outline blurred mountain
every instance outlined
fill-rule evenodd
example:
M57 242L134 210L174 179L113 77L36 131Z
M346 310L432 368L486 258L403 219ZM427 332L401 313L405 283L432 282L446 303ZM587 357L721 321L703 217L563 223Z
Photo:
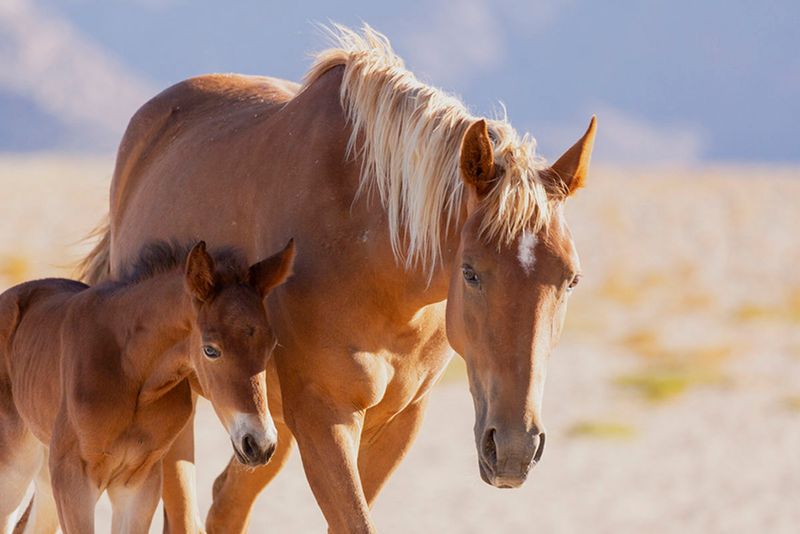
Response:
M0 0L0 150L68 149L104 151L115 145L131 112L159 90L185 77L206 72L243 72L299 79L309 64L308 53L326 45L312 23L332 20L356 27L364 21L388 35L410 68L426 81L458 93L476 114L492 115L505 106L516 128L534 133L545 156L554 157L581 133L592 112L600 117L600 133L595 153L599 159L642 163L728 160L778 162L800 162L795 122L800 113L800 3L795 0L703 0L592 2L588 0L409 0L389 4L370 0L282 2L259 0Z
M100 46L85 37L62 17L22 0L1 0L0 9L0 149L7 151L20 151L48 149L83 151L113 151L128 117L153 93L153 87L136 76Z

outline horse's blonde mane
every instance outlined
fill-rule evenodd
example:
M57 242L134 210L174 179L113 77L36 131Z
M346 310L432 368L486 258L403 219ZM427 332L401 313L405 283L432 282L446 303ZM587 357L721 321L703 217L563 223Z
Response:
M387 38L365 24L361 34L339 25L326 30L334 43L333 47L318 54L303 83L305 89L329 69L341 65L345 66L340 97L352 130L348 145L348 154L361 157L362 165L359 194L377 191L387 212L393 252L408 267L421 264L430 274L441 258L441 237L461 216L464 184L460 174L460 149L464 132L477 119L470 115L460 100L420 81L404 67L403 61L394 53ZM524 229L538 230L549 219L548 198L537 172L543 165L535 155L535 141L528 136L520 137L507 120L487 120L495 148L495 161L500 171L491 191L482 199L480 209L483 214L481 233L487 239L501 244L510 242Z

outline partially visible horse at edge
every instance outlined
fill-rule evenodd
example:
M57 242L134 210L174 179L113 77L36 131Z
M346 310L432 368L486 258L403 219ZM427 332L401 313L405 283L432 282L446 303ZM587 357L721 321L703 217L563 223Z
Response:
M278 447L270 464L250 471L232 461L214 483L214 500L205 523L209 532L244 532L255 497L282 468L296 439L309 484L332 532L375 532L368 508L411 445L420 426L430 390L442 374L454 350L465 359L475 411L474 435L481 479L499 488L519 487L542 456L546 439L541 407L548 358L559 337L569 296L580 277L579 260L564 213L565 202L585 183L596 127L593 117L586 133L551 166L537 157L533 139L518 135L507 121L473 117L459 100L417 80L403 65L385 37L366 26L360 33L338 26L332 32L335 46L318 54L302 84L267 77L204 75L175 84L144 105L133 117L120 146L110 194L110 218L99 243L83 264L88 281L119 277L142 244L153 239L188 239L201 234L215 245L234 245L256 259L293 235L298 242L294 276L270 295L267 308L280 343L268 367L269 404L278 429ZM164 506L169 532L200 529L193 489L193 434L189 424L165 461Z
M22 283L0 294L0 528L11 533L13 513L18 509L31 482L35 479L35 492L29 513L18 526L23 532L54 533L60 525L65 534L94 533L95 503L106 490L112 503L112 532L147 534L162 488L162 459L193 414L192 381L209 399L230 437L237 458L243 465L264 465L276 449L276 429L268 411L265 366L276 341L267 318L264 297L290 274L294 246L249 267L240 255L230 250L209 254L202 241L191 248L165 243L148 244L127 276L92 287L73 280L53 278Z

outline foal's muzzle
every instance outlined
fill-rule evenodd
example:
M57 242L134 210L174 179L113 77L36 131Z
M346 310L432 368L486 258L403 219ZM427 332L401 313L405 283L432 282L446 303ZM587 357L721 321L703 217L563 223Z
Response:
M270 460L274 453L277 445L276 441L270 440L265 443L260 443L258 439L252 434L245 434L238 445L232 440L235 454L238 460L243 464L251 466L256 466L265 464Z
M540 460L543 454L545 443L545 433L535 429L531 432L517 436L500 434L495 428L489 428L484 433L479 444L479 466L481 477L486 483L499 488L518 488L524 483L530 471Z
M277 432L271 418L267 417L266 420L253 414L238 413L235 417L229 432L235 455L241 463L250 466L256 466L266 464L274 454L277 444Z

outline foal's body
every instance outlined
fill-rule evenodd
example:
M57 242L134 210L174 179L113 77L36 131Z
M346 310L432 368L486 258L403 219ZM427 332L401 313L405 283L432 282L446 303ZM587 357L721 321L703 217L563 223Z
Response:
M111 283L93 287L65 279L47 279L20 284L0 295L0 463L0 518L8 525L10 514L17 508L37 470L48 469L42 461L48 454L55 503L44 484L37 483L37 500L27 527L36 532L54 529L53 514L56 503L64 532L86 533L94 530L94 507L101 493L107 490L113 507L114 532L147 532L161 493L161 460L191 416L193 407L190 379L209 389L212 395L221 391L202 376L203 372L193 354L193 333L200 329L197 325L200 307L196 292L187 290L187 278L181 264L130 283ZM237 358L238 376L227 376L230 388L241 388L229 396L251 397L239 407L223 396L215 408L234 439L237 417L260 419L266 429L248 429L255 442L264 441L258 430L274 443L274 428L266 415L263 367L270 349L261 294L253 289L251 303L241 298L226 305L255 310L246 328L258 328L253 358ZM220 332L235 322L229 314L223 321L208 321ZM263 463L269 456L263 455L254 463ZM235 318L247 317L241 310Z
M192 413L191 389L185 379L191 370L186 352L191 304L186 297L181 273L158 276L133 287L92 289L68 280L53 279L31 282L15 287L0 297L4 320L20 309L11 337L4 340L4 366L0 378L11 390L14 404L3 406L3 428L13 419L20 429L26 427L39 443L35 444L26 431L3 437L2 450L16 450L43 458L48 445L56 498L62 501L66 531L87 532L93 528L94 504L102 492L108 489L114 510L114 521L130 520L125 530L146 531L159 498L160 460ZM35 471L16 489L17 499L21 499ZM2 499L13 501L10 493ZM3 465L6 470L19 468Z

